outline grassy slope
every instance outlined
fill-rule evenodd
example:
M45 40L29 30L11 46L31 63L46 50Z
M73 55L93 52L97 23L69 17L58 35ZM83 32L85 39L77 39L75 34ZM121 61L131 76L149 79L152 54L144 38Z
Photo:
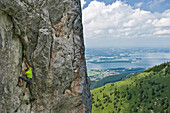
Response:
M105 86L95 89L91 91L93 98L92 113L121 113L131 113L135 112L142 113L150 113L152 110L155 113L161 112L170 113L170 63L166 63L159 66L156 66L153 68L137 75L131 77L122 81L110 84L106 84Z

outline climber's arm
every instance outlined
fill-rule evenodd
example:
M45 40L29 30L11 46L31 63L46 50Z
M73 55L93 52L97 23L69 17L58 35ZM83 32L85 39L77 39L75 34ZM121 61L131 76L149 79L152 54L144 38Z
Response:
M26 75L23 71L22 69L21 71L23 76L27 76Z
M24 61L28 68L30 68L29 64L24 60Z

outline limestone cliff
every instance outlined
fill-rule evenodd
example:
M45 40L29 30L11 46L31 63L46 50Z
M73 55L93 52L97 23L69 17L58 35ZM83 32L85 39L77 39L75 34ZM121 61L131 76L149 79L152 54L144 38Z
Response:
M87 113L91 112L91 96L89 86L89 80L87 76L84 51L83 32L80 0L0 0L0 113L15 113L13 112L22 113ZM21 76L21 70L25 67L23 62L24 58L34 70L33 84L24 97L22 94L24 88L16 87L18 76Z

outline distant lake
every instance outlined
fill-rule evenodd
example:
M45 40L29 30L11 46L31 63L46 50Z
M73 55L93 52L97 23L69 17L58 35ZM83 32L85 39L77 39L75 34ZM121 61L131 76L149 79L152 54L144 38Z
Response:
M138 53L130 54L129 53L130 57L125 57L123 58L131 59L142 58L142 59L135 61L137 62L129 63L103 63L97 64L91 63L87 63L87 68L88 70L93 69L100 69L115 68L135 68L139 67L146 68L153 67L154 65L158 65L165 62L170 61L170 53L165 53L159 52L153 53L154 52L150 53Z

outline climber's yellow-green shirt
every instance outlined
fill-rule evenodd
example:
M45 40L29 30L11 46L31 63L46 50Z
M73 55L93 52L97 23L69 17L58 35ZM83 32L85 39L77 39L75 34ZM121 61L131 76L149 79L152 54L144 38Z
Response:
M30 67L29 70L25 72L25 73L27 77L27 78L31 78L32 80L32 71Z

